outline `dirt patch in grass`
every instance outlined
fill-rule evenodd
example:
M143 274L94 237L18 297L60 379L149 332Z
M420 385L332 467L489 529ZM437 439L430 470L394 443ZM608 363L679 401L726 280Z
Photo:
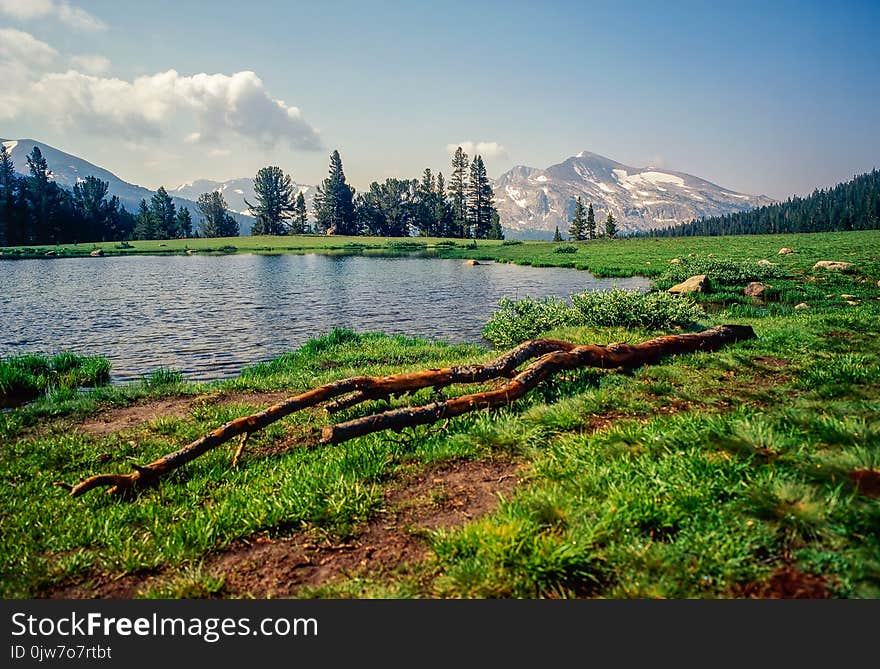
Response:
M265 539L241 545L219 556L209 568L212 573L225 575L225 591L228 595L270 598L294 596L303 586L318 586L357 572L386 573L405 564L422 560L428 555L429 545L425 537L426 531L460 525L493 510L502 498L507 498L519 480L520 464L505 460L450 462L413 476L386 490L384 507L378 515L344 542L318 542L304 536L270 540Z
M861 468L849 472L848 476L853 481L860 492L868 496L875 497L880 497L880 470L869 468Z
M350 538L342 542L322 541L307 533L271 539L260 536L239 543L205 561L205 572L225 578L222 596L266 598L292 597L301 587L322 585L355 572L367 572L380 575L406 564L424 559L430 553L426 533L431 530L458 526L494 510L502 498L508 498L519 481L523 465L513 460L493 459L477 461L457 461L429 467L399 479L386 489L383 507L375 517L356 530ZM94 574L79 582L62 585L47 593L48 597L66 599L96 598L129 599L174 578L170 569L122 575Z
M292 395L292 391L261 393L247 393L243 392L194 396L180 396L156 400L143 404L120 408L109 409L83 422L78 429L83 432L97 436L105 436L134 428L154 420L159 416L173 418L182 418L188 416L196 406L203 404L216 405L243 403L268 406Z
M827 599L831 598L828 581L825 577L803 572L790 565L786 565L779 568L764 582L747 584L734 594L739 598L779 599Z
M781 358L770 356L759 356L751 358L752 362L762 366L768 367L776 369L783 368L789 365L789 361Z

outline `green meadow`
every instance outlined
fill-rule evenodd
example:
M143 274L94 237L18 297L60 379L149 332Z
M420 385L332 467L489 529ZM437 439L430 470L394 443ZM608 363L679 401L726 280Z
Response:
M880 590L880 231L705 238L601 240L574 244L575 252L554 252L561 244L419 239L296 237L176 240L4 250L4 258L85 255L100 246L106 255L140 253L368 253L423 252L440 257L579 268L604 276L649 275L658 294L692 272L709 275L710 291L669 301L664 297L641 303L623 295L501 307L485 331L500 349L335 329L272 361L248 367L235 379L211 383L187 383L175 370L159 369L135 384L87 389L46 376L32 403L0 413L0 510L4 539L0 554L0 597L260 597L267 593L242 577L231 557L288 545L307 546L316 564L372 540L420 548L393 561L365 558L279 591L293 597L418 598L706 598L787 597L878 598ZM296 413L252 436L238 468L229 464L235 443L216 449L127 499L94 492L72 499L57 485L102 472L123 473L184 445L233 418L257 411L288 395L337 379L486 361L516 342L543 335L585 343L639 342L661 334L699 330L725 323L752 325L758 337L714 352L679 355L628 373L591 369L558 376L504 409L468 414L438 425L364 436L340 445L320 445L317 438L328 418L321 409ZM440 525L426 521L457 509L455 489L433 483L452 467L481 472L490 466L507 475L458 483L464 488L517 479L485 507ZM344 410L334 422L392 406L429 403L436 395L427 390ZM430 489L392 530L384 522L415 481ZM768 285L761 300L744 295L745 284L758 280ZM852 263L845 271L812 268L821 259ZM446 397L489 386L445 388ZM270 575L293 580L293 568Z

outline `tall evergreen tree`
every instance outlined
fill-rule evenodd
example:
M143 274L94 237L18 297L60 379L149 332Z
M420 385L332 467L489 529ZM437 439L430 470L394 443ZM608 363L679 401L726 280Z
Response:
M416 188L415 219L412 223L422 236L433 236L437 235L436 217L437 201L436 180L430 168L425 168L422 177Z
M617 227L616 222L611 211L609 211L605 222L605 235L610 239L615 238L617 233Z
M576 200L574 215L569 228L569 237L571 241L582 241L587 238L587 224L586 211L583 204L582 199L579 195Z
M178 237L176 214L176 208L171 198L164 187L162 185L155 194L151 197L150 206L150 214L153 220L153 228L156 239L170 239Z
M193 231L193 223L191 213L187 207L183 207L177 211L176 220L176 224L179 234L185 238L189 238L192 237Z
M225 200L220 192L212 191L199 196L197 203L198 210L201 215L200 222L203 237L230 237L239 235L239 224L230 214Z
M139 205L138 213L135 217L135 222L134 235L136 239L144 240L156 238L156 234L154 222L148 205L145 199L142 199Z
M555 233L553 239L554 242L562 242L563 240L559 230L558 226L556 226Z
M254 188L257 204L252 204L244 200L246 204L256 219L252 232L255 235L282 235L288 232L287 220L292 217L295 205L292 182L290 176L285 174L278 166L269 166L260 169L254 179Z
M17 223L19 218L20 204L18 200L18 180L15 175L13 162L11 156L4 144L0 143L0 247L18 244Z
M493 193L482 158L478 154L471 165L467 199L467 227L474 239L487 239L490 228L494 209Z
M293 217L291 227L291 234L307 234L310 230L305 199L302 190L297 195L294 206Z
M329 175L318 188L313 204L317 229L326 234L349 235L358 233L354 204L354 191L346 182L341 160L338 150L334 150L330 158Z
M418 197L418 181L390 178L383 183L373 182L367 192L358 196L357 216L362 229L375 236L385 236L404 237L410 235L410 229L416 227L420 203Z
M119 202L115 196L108 200L107 196L109 183L92 176L87 176L84 180L75 184L73 191L73 202L78 225L77 238L83 241L106 241L115 238Z
M596 238L597 234L597 230L594 211L592 203L590 203L587 210L586 231L587 239L592 240Z
M449 236L460 237L466 237L470 236L467 226L468 161L468 156L459 145L452 159L452 172L448 186L452 209L453 219L453 230Z
M445 181L442 172L438 172L436 180L436 191L434 217L434 225L437 236L455 236L452 208L447 198Z
M497 210L493 207L491 215L490 227L487 235L487 239L496 240L504 240L504 235L500 220L500 216Z
M23 180L23 196L26 203L25 243L47 244L66 242L67 235L72 233L74 227L72 199L70 193L60 188L52 179L48 165L39 148L36 144L27 158L29 176Z

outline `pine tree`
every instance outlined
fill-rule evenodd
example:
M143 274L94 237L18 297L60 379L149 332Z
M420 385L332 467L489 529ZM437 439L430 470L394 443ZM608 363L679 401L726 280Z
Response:
M13 162L10 154L4 144L0 143L0 247L14 244L19 241L16 232L19 207L18 198L18 181L15 175Z
M436 181L430 168L426 168L416 190L417 201L414 213L415 215L414 226L422 236L433 236L437 235L435 214L437 202Z
M490 227L487 238L493 240L504 240L504 235L500 220L500 216L497 209L492 209Z
M605 235L611 239L615 238L617 233L617 229L616 222L610 210L605 221Z
M468 156L459 145L452 159L452 172L448 188L451 201L453 220L453 229L450 236L459 237L470 237L467 226Z
M282 235L287 233L288 229L287 220L293 215L295 203L291 178L287 175L278 166L270 166L259 169L254 179L254 189L257 202L255 205L244 201L256 219L252 232L255 235Z
M26 204L27 220L24 237L27 243L43 244L60 243L73 234L74 228L72 198L70 193L60 188L51 178L51 174L47 162L36 144L27 158L30 175L23 180L23 196Z
M591 202L588 207L586 223L586 231L587 239L591 240L595 239L597 235L597 231L594 210Z
M142 199L139 205L139 211L135 218L135 225L133 233L136 238L141 240L156 239L156 232L154 222L148 205L145 199Z
M583 241L586 237L587 224L586 213L581 197L578 195L575 206L574 216L570 224L569 233L569 237L571 241Z
M302 191L300 191L297 196L295 201L291 229L291 234L306 234L310 232L308 217L305 199Z
M445 182L442 172L438 172L436 180L436 192L434 218L434 225L437 236L455 236L454 232L453 215L452 208L447 198Z
M554 242L562 242L563 240L559 230L558 226L556 226L555 233L553 239Z
M153 220L153 228L156 239L172 239L178 236L176 216L176 207L164 187L160 187L156 193L152 196L150 203L150 214Z
M326 234L349 235L358 233L354 205L354 190L346 183L341 160L338 150L334 150L330 159L329 175L318 188L313 204L317 229Z
M75 184L73 192L73 202L79 229L77 237L83 241L105 241L109 236L113 217L117 215L118 199L114 198L109 203L106 199L109 183L92 176L87 176L84 180Z
M486 239L491 226L492 215L495 210L493 199L494 195L490 184L482 158L478 154L471 165L470 176L468 187L466 227L475 239Z
M200 225L203 237L226 237L239 236L239 224L229 213L227 205L221 193L217 191L212 191L199 196L197 204L200 215Z
M177 212L176 221L177 229L184 238L191 238L193 233L192 218L189 210L187 207L183 207Z

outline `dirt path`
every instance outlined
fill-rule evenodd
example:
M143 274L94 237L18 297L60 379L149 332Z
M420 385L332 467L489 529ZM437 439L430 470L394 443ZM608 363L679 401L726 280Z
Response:
M269 406L292 395L294 391L274 391L272 392L245 392L173 397L156 400L143 404L105 410L96 416L86 420L78 427L80 431L97 436L103 436L134 428L154 420L158 417L182 418L188 416L194 408L202 404L215 405L245 403L260 406Z
M295 596L302 587L328 584L357 572L378 577L401 566L423 560L431 553L425 531L458 526L494 510L502 499L509 499L520 478L524 465L507 458L475 461L457 461L429 467L391 483L385 491L385 504L377 515L357 529L352 537L343 543L316 543L314 536L300 534L269 540L261 538L237 542L234 546L207 559L203 571L226 580L222 596L231 597L278 598ZM174 574L167 570L161 573L144 573L119 577L99 576L52 591L48 596L62 599L96 598L129 599L148 589L173 580Z

